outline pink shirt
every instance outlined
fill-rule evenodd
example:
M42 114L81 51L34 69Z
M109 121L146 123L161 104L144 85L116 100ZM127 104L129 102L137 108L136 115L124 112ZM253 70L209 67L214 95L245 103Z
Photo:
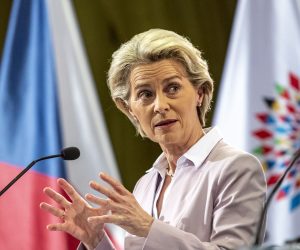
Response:
M157 219L156 203L165 175L167 163L164 153L157 159L153 166L138 182L133 193L140 204L149 214L153 215L155 219L146 238L127 234L125 241L125 249L135 250L140 249L148 250L183 249L191 250L208 249L236 249L242 246L250 246L254 241L258 221L265 201L266 191L266 183L262 168L258 160L253 156L229 145L224 142L217 128L212 128L177 161L175 174L165 194L160 215ZM106 236L103 238L96 249L114 249Z

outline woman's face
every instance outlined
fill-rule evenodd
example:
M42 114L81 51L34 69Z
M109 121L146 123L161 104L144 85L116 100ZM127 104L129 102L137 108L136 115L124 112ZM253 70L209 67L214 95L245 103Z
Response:
M137 119L141 127L147 136L153 141L158 143L162 146L175 145L180 147L191 146L202 136L202 129L197 114L197 107L202 101L202 93L195 88L188 79L185 69L181 64L173 60L167 59L152 63L135 67L132 71L130 75L131 93L129 101L129 108L131 115Z

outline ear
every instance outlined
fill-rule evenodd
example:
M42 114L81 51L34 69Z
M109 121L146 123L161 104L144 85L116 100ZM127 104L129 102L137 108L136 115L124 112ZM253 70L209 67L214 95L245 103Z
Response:
M203 90L202 87L199 87L197 93L198 95L197 106L201 107L204 96Z
M129 107L128 112L136 123L138 123L138 120L136 116L132 111Z
M136 119L136 117L130 107L128 107L128 111L131 116Z
M124 104L126 105L126 109L129 115L131 115L134 119L135 117L135 116L129 104L128 103Z
M134 120L138 120L137 119L132 110L130 107L130 105L125 101L119 98L118 97L115 101L116 105L118 108L120 110L128 117L130 118L131 116Z
M115 103L118 109L122 111L124 114L128 115L129 113L129 106L123 99L119 98L117 98L116 100L115 98Z

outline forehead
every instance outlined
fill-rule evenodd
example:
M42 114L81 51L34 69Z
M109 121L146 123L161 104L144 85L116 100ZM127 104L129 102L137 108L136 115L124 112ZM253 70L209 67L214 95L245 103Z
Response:
M180 78L186 76L186 72L182 64L174 60L169 59L165 59L160 61L136 66L131 72L130 77L130 83L134 85L141 83L145 83L150 82L154 80L162 80L174 77L178 77Z

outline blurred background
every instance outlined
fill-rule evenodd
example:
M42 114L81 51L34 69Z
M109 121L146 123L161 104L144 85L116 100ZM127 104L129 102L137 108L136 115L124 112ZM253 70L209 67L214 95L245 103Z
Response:
M127 41L134 35L152 28L161 28L175 31L179 34L188 37L194 45L198 47L203 53L204 57L208 62L211 74L215 82L215 98L218 89L226 54L236 4L235 0L220 1L216 0L162 0L154 0L150 1L142 0L132 0L128 1L116 0L96 0L90 1L74 0L73 3L88 59L96 85L114 153L123 183L131 191L136 182L152 164L161 151L159 147L150 141L137 136L134 128L125 116L117 110L111 99L106 83L106 77L112 53L123 43ZM1 2L0 15L0 51L2 52L12 0L5 0ZM214 100L206 125L210 126L215 104Z

